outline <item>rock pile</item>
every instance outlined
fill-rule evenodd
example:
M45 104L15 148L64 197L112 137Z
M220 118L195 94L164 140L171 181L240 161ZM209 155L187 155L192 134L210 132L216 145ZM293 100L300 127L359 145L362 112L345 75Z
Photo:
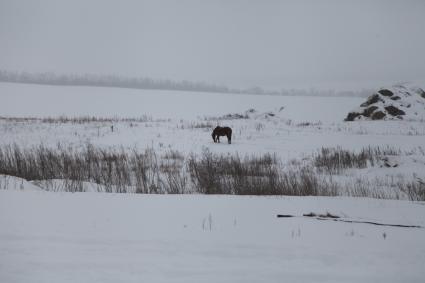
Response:
M361 104L359 108L349 113L345 119L345 121L365 120L399 120L403 119L416 120L421 120L425 119L425 92L423 89L406 85L396 85L389 88L382 88L374 94L369 97L365 102Z

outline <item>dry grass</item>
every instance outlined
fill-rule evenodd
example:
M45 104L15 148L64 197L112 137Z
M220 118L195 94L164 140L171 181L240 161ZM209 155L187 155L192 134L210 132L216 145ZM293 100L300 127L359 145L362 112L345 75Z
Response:
M368 166L373 166L385 156L396 156L401 154L401 151L394 148L388 147L380 148L382 147L370 147L364 148L359 152L349 151L339 147L337 148L322 148L314 157L314 166L321 172L325 172L329 174L338 174L347 169L352 168L362 169Z
M398 181L384 182L358 178L345 184L333 181L333 177L350 168L363 168L373 165L384 156L400 154L400 151L392 148L366 148L357 153L338 148L334 149L324 148L309 160L302 162L291 162L284 165L276 155L268 154L247 156L215 154L207 150L197 155L193 153L186 157L178 151L169 150L162 156L158 156L154 150L149 148L141 152L135 149L129 151L122 148L110 148L106 149L87 144L83 149L77 150L59 145L55 148L48 148L42 145L24 150L16 145L12 145L0 147L0 174L19 177L27 180L43 182L48 185L49 180L63 180L61 191L84 191L84 184L88 182L99 185L99 191L125 193L179 194L188 193L247 195L331 196L342 195L381 198L407 198L411 200L425 200L425 183L420 179L410 182Z
M66 123L77 124L100 123L106 123L129 122L137 123L151 122L160 122L166 120L155 120L150 116L144 115L140 117L127 118L115 117L106 117L84 116L78 116L72 117L61 115L63 116L51 117L8 117L0 116L0 120L4 120L12 122L23 122L21 123L30 122L36 122L54 124L61 124Z

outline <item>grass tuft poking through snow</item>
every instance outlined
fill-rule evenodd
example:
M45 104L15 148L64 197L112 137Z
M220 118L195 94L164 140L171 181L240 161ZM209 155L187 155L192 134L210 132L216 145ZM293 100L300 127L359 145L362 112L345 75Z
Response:
M314 157L314 163L317 168L321 171L332 173L339 173L344 170L350 168L359 168L357 169L366 168L368 165L373 166L384 156L397 156L401 154L400 150L394 148L388 147L383 148L379 147L369 147L363 149L358 153L353 151L345 150L339 147L335 148L322 148L320 152Z

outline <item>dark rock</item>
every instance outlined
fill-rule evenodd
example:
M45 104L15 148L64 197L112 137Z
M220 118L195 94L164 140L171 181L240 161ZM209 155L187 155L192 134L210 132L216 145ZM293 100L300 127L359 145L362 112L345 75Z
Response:
M381 111L376 111L378 112L374 112L371 118L373 119L371 120L379 120L383 119L386 115L385 113Z
M363 115L367 117L370 117L373 112L377 109L379 108L376 106L370 106L370 107L364 110L362 114Z
M402 110L398 109L398 108L391 105L392 106L389 106L385 107L385 109L390 115L394 116L405 115L405 112Z
M418 91L419 95L423 98L425 99L425 91L423 89L419 88Z
M391 90L386 89L382 89L377 92L384 96L389 96L387 97L393 96L393 92L389 91Z
M393 100L398 100L402 99L398 96L394 96L390 98Z
M353 120L362 114L355 112L350 112L345 119L345 121L355 121Z
M362 107L366 107L379 101L383 101L379 96L378 94L373 94L375 95L370 96L367 101L360 105Z
M293 215L287 215L281 214L277 214L277 217L280 218L285 218L296 217Z

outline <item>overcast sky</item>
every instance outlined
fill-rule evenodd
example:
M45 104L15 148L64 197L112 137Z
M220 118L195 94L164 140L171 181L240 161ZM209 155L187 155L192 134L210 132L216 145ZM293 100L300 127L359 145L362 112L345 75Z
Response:
M425 82L425 0L339 1L231 1L172 1L40 0L0 0L0 69L37 72L50 71L64 73L96 73L161 78L197 80L243 87L256 85L273 88L337 86L379 87L381 83L405 81Z

